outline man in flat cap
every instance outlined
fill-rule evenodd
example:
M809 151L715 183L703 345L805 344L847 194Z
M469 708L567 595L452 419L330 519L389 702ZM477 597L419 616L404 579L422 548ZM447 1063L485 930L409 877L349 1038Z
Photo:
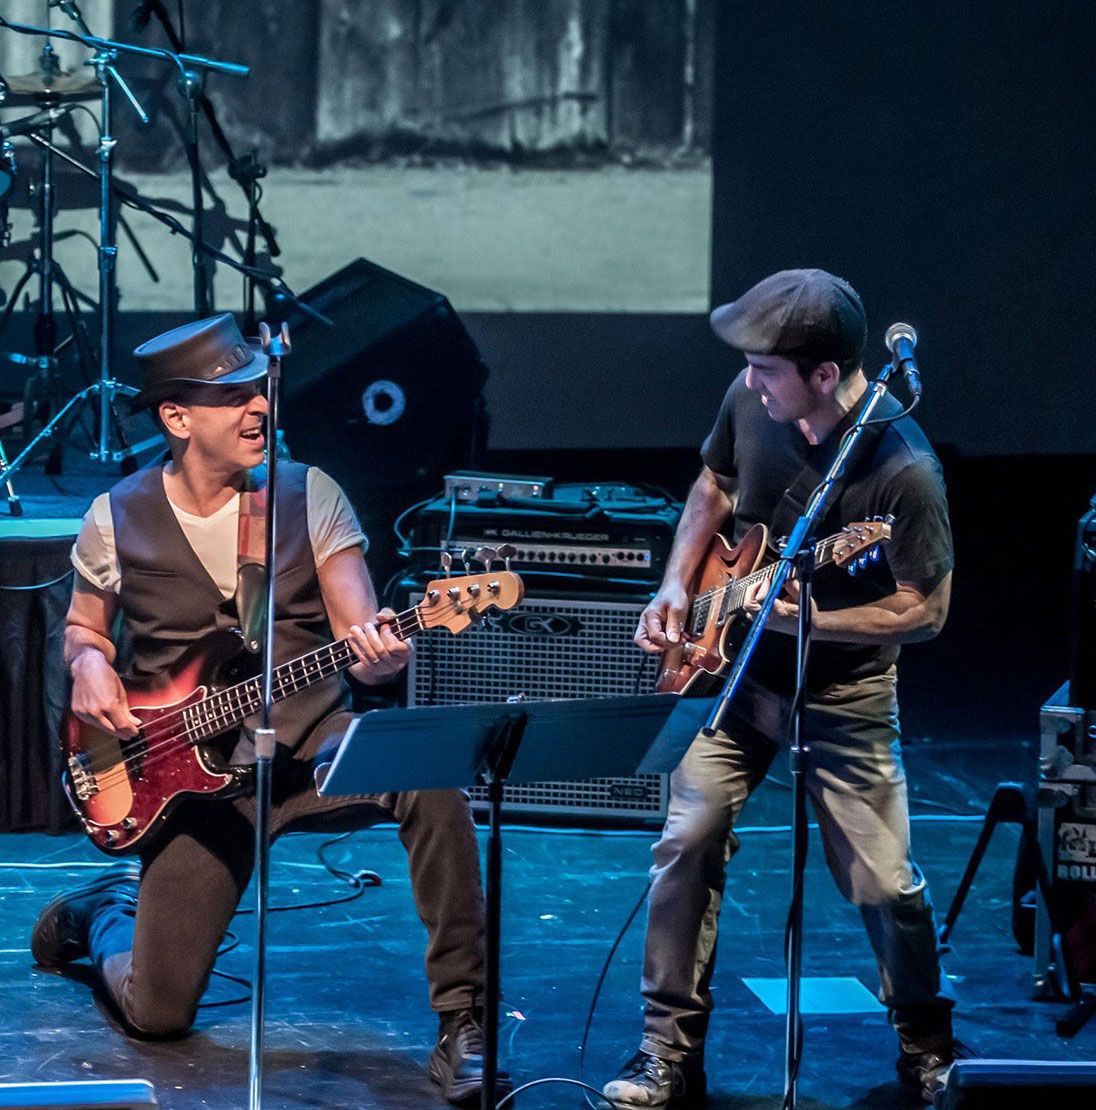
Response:
M938 963L933 914L924 878L910 856L908 809L896 703L895 664L901 643L924 641L939 633L948 611L953 557L942 469L920 428L887 396L875 415L894 420L875 431L841 488L819 536L838 531L845 523L893 516L892 539L866 576L820 572L815 590L805 735L805 783L815 809L829 867L843 895L859 909L880 968L881 994L900 1039L899 1077L931 1103L954 1059L950 994ZM820 269L777 272L711 315L718 338L744 353L748 365L732 382L701 451L704 466L688 497L660 590L641 616L635 642L656 654L680 643L691 588L714 535L732 513L735 543L756 523L785 535L867 398L868 386L861 364L867 328L860 298L848 283ZM603 1091L620 1108L684 1107L704 1102L704 1044L713 1005L710 989L726 864L739 845L733 829L743 805L785 742L796 669L797 593L794 587L776 605L720 734L697 737L672 777L668 818L654 853L642 983L646 1017L640 1049ZM746 615L758 612L763 587L747 596Z
M152 409L170 447L170 460L127 477L92 503L74 547L75 586L66 624L64 652L73 677L71 708L79 720L122 738L133 738L141 723L127 704L110 633L120 613L131 645L129 675L149 680L169 674L188 648L215 630L248 623L248 569L266 561L255 536L262 535L267 402L257 385L267 371L267 357L244 338L228 313L161 334L136 350L144 385L133 405ZM118 864L87 885L54 898L40 913L31 937L31 952L40 966L57 969L89 956L130 1035L160 1038L182 1035L192 1024L223 938L253 869L254 805L251 796L185 801L141 853L140 868ZM277 703L272 833L352 829L394 820L409 855L412 890L428 935L426 966L431 1001L441 1025L428 1071L450 1102L479 1105L482 1082L483 906L477 846L467 796L456 790L323 799L315 792L313 767L331 756L350 722L347 684L338 674ZM378 603L364 558L366 539L342 490L320 470L288 461L279 465L275 663L280 664L347 637L358 659L349 674L367 686L383 682L406 666L411 647L395 635ZM224 748L232 764L253 761L253 747L243 732Z

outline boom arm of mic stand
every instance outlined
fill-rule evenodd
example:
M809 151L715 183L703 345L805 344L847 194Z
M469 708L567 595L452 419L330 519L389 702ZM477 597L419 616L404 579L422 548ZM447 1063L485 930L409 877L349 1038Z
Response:
M871 395L844 439L825 477L812 496L804 512L791 532L769 586L769 590L742 646L737 654L730 674L701 731L709 738L715 735L730 703L737 691L777 598L793 569L800 550L811 540L817 523L821 520L832 492L874 411L886 390L888 381L894 370L894 363L888 363L871 385Z
M117 65L103 61L103 70L118 87L124 96L130 103L139 120L143 123L149 123L149 113L143 109L137 95L118 71ZM59 3L58 7L80 28L81 33L90 36L91 30L76 0L70 0L70 3Z
M166 226L174 234L180 235L196 245L198 249L210 257L251 278L261 287L269 292L283 296L297 309L305 315L326 326L333 326L333 321L298 298L280 277L272 278L269 273L246 265L203 242L196 242L190 231L178 220L157 208L136 193L115 184L113 190L122 202L147 214ZM31 134L30 138L38 145L48 148L77 169L90 177L97 178L97 174L78 160L40 136Z
M180 55L164 49L145 47L55 28L44 28L17 22L0 16L0 27L24 34L65 39L78 42L97 50L102 49L167 60L176 66L185 80L185 67L199 68L232 76L245 77L250 74L250 67L240 64L224 62L190 54Z
M217 117L215 106L203 89L198 98L198 103L206 119L213 137L228 162L230 175L239 185L250 205L254 204L247 181L232 170L242 162L236 155ZM154 0L149 6L150 13L158 19L173 50L181 55L184 43L171 20L170 14L160 0ZM257 210L256 204L257 225L267 244L271 257L278 257L281 253L273 228Z

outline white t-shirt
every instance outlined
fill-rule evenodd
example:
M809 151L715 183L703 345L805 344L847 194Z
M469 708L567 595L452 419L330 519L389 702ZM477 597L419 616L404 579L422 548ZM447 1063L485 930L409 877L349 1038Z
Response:
M366 549L368 541L345 494L336 482L318 468L309 467L306 478L307 520L313 555L317 568L337 552L353 546ZM233 597L237 583L239 495L209 517L202 517L186 512L168 500L184 534L201 562L225 598ZM120 589L120 574L109 495L105 493L95 498L85 516L71 554L71 560L77 572L91 584L102 590L117 593ZM279 519L280 527L292 527L293 522Z

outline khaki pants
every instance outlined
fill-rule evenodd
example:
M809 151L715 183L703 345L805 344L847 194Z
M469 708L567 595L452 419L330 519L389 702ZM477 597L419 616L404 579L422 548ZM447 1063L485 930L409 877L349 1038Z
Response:
M951 996L940 975L932 909L925 880L910 857L908 812L893 670L886 674L831 688L809 703L806 724L805 784L819 824L828 866L843 896L859 908L879 966L882 1002L889 1007L904 1047L922 1051L950 1038ZM738 694L723 732L711 739L699 734L671 778L670 807L661 840L655 845L642 985L646 1005L642 1050L670 1061L702 1052L712 1006L710 984L715 962L718 918L727 864L739 845L732 829L747 798L763 779L776 753L785 749L789 703L748 680Z

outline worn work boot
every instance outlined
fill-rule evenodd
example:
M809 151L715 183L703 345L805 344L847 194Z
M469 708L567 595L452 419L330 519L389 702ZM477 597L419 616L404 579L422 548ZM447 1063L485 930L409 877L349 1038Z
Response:
M481 1010L467 1010L441 1012L438 1039L429 1061L428 1072L431 1079L442 1091L447 1101L456 1106L480 1106L483 1077L483 1061L484 1045ZM499 1069L496 1078L496 1090L499 1097L505 1096L513 1089L509 1074Z
M618 1076L603 1086L604 1097L617 1106L625 1108L669 1108L673 1110L703 1106L706 1100L706 1079L702 1058L687 1058L680 1062L664 1060L641 1050L625 1064Z
M54 898L40 912L31 933L31 953L36 963L44 968L56 969L89 955L88 944L89 931L96 914L103 905L110 903L136 904L139 867L131 863L121 863L110 866L94 879Z
M903 1048L896 1064L897 1073L902 1084L919 1092L923 1101L930 1105L934 1104L937 1096L945 1089L948 1077L956 1059L965 1059L971 1056L970 1050L956 1039L930 1049L918 1052Z

